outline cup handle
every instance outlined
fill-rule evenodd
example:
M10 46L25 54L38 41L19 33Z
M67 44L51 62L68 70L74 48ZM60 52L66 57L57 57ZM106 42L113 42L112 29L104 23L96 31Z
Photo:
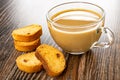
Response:
M96 47L95 48L97 47L102 48L107 48L113 44L114 42L115 37L114 39L114 33L107 27L103 27L102 31L103 29L103 33L105 33L107 35L108 41L104 42L95 42L94 46L92 47Z

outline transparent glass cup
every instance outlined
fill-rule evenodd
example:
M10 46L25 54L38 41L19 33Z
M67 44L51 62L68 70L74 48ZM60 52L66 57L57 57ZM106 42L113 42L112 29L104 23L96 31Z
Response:
M98 5L86 2L67 2L69 3L64 3L56 6L49 10L46 16L49 30L52 37L57 44L65 51L71 54L82 54L86 52L95 47L99 47L106 48L112 45L114 41L114 35L112 31L107 27L104 27L105 15L105 13L103 9L99 6ZM101 34L103 35L107 34L107 39L104 43L103 41L99 42L98 41L101 36ZM103 33L105 34L102 34Z

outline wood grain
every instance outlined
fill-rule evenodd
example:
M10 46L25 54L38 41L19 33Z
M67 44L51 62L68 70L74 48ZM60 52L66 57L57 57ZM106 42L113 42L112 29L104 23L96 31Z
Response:
M103 6L106 11L106 23L105 25L109 27L114 31L115 37L115 41L113 45L109 48L105 49L99 48L95 48L89 51L84 54L80 55L71 55L67 53L63 52L66 56L67 66L63 73L60 76L56 77L51 77L46 74L45 70L42 70L41 72L30 74L28 74L19 70L16 65L15 60L19 55L23 54L23 52L20 52L14 49L13 40L11 36L11 32L15 29L29 24L36 23L41 24L43 27L43 34L41 38L42 43L50 44L51 45L60 49L55 43L51 37L48 30L45 18L46 10L47 12L48 8L41 8L41 4L44 4L39 0L0 0L0 80L120 80L120 26L120 18L119 0L114 0L114 2L111 0L109 0L109 4L112 6L107 5L107 0L106 1L102 0L103 1L98 1L98 4L102 4L100 5ZM43 15L38 15L41 13L43 13ZM92 1L97 4L97 0L96 2ZM101 38L104 39L105 37Z

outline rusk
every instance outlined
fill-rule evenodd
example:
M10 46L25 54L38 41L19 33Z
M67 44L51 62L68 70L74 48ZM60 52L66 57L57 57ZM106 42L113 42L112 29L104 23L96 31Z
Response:
M16 50L17 49L19 51L23 51L27 52L28 51L32 51L36 49L40 44L41 43L39 38L38 40L37 38L37 40L29 42L23 42L14 40L14 45Z
M35 52L30 52L32 53L23 54L18 57L17 56L16 63L17 65L20 70L25 72L30 73L38 72L42 69L42 65L41 61L36 58L35 56Z
M35 54L38 59L42 62L44 68L48 74L48 75L53 76L57 76L61 74L65 68L66 64L66 63L63 53L61 52L57 49L51 46L44 44L40 45L36 50L36 53Z
M30 25L23 27L13 30L12 35L13 39L18 41L22 41L26 42L33 41L39 38L42 34L42 27L41 26L37 24L32 24L34 25Z

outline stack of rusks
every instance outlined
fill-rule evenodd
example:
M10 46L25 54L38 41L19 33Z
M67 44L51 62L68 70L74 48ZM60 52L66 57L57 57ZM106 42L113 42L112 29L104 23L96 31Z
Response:
M17 65L20 70L28 73L32 73L41 71L43 69L47 70L46 71L49 76L57 76L61 74L65 68L66 66L66 61L64 56L62 52L55 48L49 45L45 44L41 44L40 41L40 37L42 34L42 27L40 25L34 24L32 25L31 25L23 27L13 30L12 35L14 41L14 45L16 50L21 51L28 52L26 53L25 53L17 57L16 62Z
M36 49L40 44L40 37L42 34L42 27L40 25L34 24L33 25L29 25L15 30L12 32L12 36L14 40L14 45L17 50L22 51L32 51Z

